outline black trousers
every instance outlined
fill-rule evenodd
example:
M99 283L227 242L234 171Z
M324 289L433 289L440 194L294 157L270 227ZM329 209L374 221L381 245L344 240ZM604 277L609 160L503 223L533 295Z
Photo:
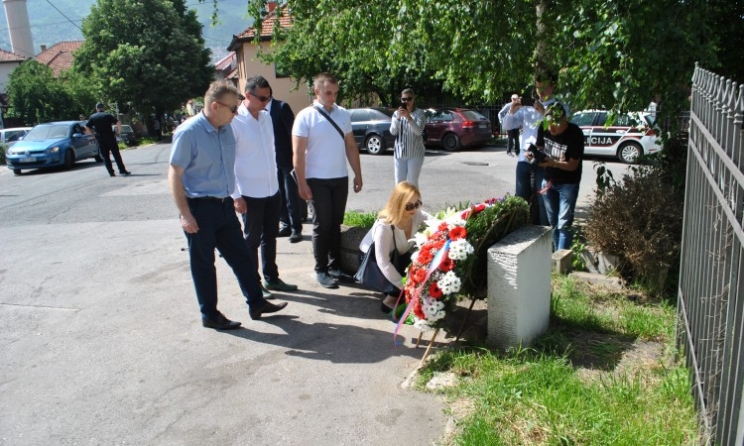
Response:
M210 198L188 199L188 206L200 229L194 234L185 233L188 243L191 271L197 298L203 318L214 319L219 313L217 309L217 279L215 265L215 248L220 252L225 260L232 269L249 307L261 306L265 303L259 283L256 266L243 239L241 227L233 206L233 200L229 197L225 199Z
M519 154L520 140L520 132L519 128L515 129L509 130L507 132L508 137L507 146L507 153L514 151L515 154Z
M278 168L278 179L282 203L280 217L280 225L281 229L287 228L297 233L302 233L302 208L306 208L305 202L300 198L297 184L291 174L293 168Z
M311 190L313 198L309 201L313 208L313 232L312 239L316 272L328 272L329 269L334 270L340 269L340 249L341 245L340 226L343 222L348 193L348 177L328 179L320 179L310 178L306 180Z
M244 237L254 264L258 267L259 258L258 251L260 247L263 264L262 270L264 279L269 282L275 282L279 277L278 268L276 262L276 251L280 208L282 204L279 192L270 197L256 198L243 196L248 211L242 215Z
M124 173L126 170L114 135L112 134L100 134L96 135L102 157L106 168L109 173L114 173L112 163L110 157L110 153L113 154L119 173Z

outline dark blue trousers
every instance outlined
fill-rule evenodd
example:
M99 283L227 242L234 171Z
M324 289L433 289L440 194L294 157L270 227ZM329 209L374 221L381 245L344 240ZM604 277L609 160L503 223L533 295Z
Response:
M213 319L220 313L217 309L217 279L215 265L215 247L219 252L234 272L249 308L262 306L266 302L263 298L258 279L256 266L243 239L240 223L235 213L232 199L203 198L199 199L188 198L189 208L199 227L199 231L194 234L185 233L188 243L191 271L197 298L203 318Z

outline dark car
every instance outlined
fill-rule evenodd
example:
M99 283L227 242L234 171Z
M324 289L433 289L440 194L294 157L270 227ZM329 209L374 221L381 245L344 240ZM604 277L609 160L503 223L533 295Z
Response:
M394 110L386 108L373 107L369 108L361 108L349 109L354 137L357 145L360 149L364 148L369 154L376 155L384 153L386 149L394 146L395 137L389 131Z
M488 143L492 137L492 125L488 118L475 110L455 108L426 109L427 121L426 126L427 140L426 145L441 145L446 151L458 151L461 147L482 145Z
M66 168L71 168L75 162L87 158L94 158L96 162L103 162L95 136L84 134L83 129L86 121L65 121L63 122L54 122L37 125L20 141L15 144L8 150L6 159L8 167L18 176L24 169L43 168L63 165Z
M121 130L120 134L116 138L117 142L124 142L128 146L133 146L137 145L137 139L134 131L131 126L127 125L121 125ZM116 125L112 125L112 129L115 134Z

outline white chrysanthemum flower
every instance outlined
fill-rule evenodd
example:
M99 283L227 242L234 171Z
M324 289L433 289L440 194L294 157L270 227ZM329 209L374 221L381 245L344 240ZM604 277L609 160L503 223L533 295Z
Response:
M426 331L426 332L434 330L434 328L430 323L429 321L417 318L414 318L414 326L422 331Z
M420 251L416 250L418 251L414 251L411 256L411 262L416 264L418 256Z
M467 256L473 253L474 249L470 243L466 239L462 239L456 240L450 243L448 257L453 260L465 260Z
M427 316L427 320L434 322L438 321L444 318L446 313L444 312L446 311L439 310L430 315L428 313Z
M461 285L461 279L452 271L450 271L445 274L437 281L437 285L443 294L447 295L459 292Z

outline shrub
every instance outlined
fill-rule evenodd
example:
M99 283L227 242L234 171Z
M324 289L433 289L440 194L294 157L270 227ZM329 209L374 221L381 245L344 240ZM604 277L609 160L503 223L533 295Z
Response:
M683 207L683 196L677 188L671 186L668 175L664 169L647 167L632 167L630 173L624 176L621 182L611 184L599 191L595 200L590 207L585 233L590 244L599 250L618 255L622 259L621 272L626 279L634 280L653 293L662 292L667 275L675 278L679 262Z
M365 212L347 211L344 216L343 224L347 226L354 227L360 227L366 229L371 229L377 219L377 212Z
M5 165L7 160L6 159L6 155L7 145L3 144L0 144L0 165Z

